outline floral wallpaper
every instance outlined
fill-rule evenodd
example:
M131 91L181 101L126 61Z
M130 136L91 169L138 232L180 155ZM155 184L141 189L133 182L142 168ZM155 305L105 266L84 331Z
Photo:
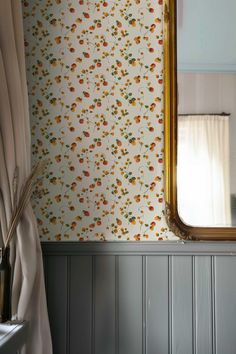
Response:
M22 0L24 16L26 62L32 129L32 146L33 160L49 159L50 163L42 181L34 194L33 204L38 221L40 236L43 241L106 241L112 240L149 241L174 238L166 226L164 214L163 171L163 57L162 0L117 0L111 1L99 0Z

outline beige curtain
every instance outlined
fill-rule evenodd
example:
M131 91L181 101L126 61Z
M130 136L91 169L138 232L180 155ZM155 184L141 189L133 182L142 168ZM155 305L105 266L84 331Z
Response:
M19 182L18 197L21 186L31 171L30 129L24 54L24 45L21 0L0 0L0 220L1 224L0 231L1 244L6 233L14 206L13 189L14 171L18 167ZM11 245L11 258L14 264L12 310L13 318L28 320L30 329L27 344L21 353L34 354L52 354L51 340L46 303L41 249L37 229L36 221L31 206L28 206L17 230L16 244Z
M178 203L178 208L179 214L186 224L197 226L231 226L230 187L229 144L229 116L211 115L204 116L199 115L195 116L178 116L178 161L177 165Z

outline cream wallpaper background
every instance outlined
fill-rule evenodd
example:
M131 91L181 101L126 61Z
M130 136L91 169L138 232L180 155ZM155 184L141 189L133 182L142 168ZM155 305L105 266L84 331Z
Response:
M112 240L147 241L171 239L174 237L167 228L164 215L163 174L163 57L162 0L116 0L112 1L82 0L26 0L22 2L24 14L25 42L27 73L32 130L32 149L34 162L45 157L51 161L40 186L34 194L33 202L41 236L42 241L107 241Z

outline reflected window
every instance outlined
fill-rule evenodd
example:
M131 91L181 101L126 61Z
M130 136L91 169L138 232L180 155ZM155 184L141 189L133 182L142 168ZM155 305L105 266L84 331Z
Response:
M224 114L222 115L186 115L178 116L178 151L177 176L178 208L179 214L184 223L193 226L231 226L230 186L229 151L229 116Z

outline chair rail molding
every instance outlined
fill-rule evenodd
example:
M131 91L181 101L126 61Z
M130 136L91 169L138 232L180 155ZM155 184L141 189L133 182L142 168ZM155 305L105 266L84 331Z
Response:
M236 256L236 242L229 242L225 241L219 242L177 241L139 242L122 242L124 241L116 242L65 242L41 242L43 253L45 255L99 255L153 255L219 255L227 255Z

